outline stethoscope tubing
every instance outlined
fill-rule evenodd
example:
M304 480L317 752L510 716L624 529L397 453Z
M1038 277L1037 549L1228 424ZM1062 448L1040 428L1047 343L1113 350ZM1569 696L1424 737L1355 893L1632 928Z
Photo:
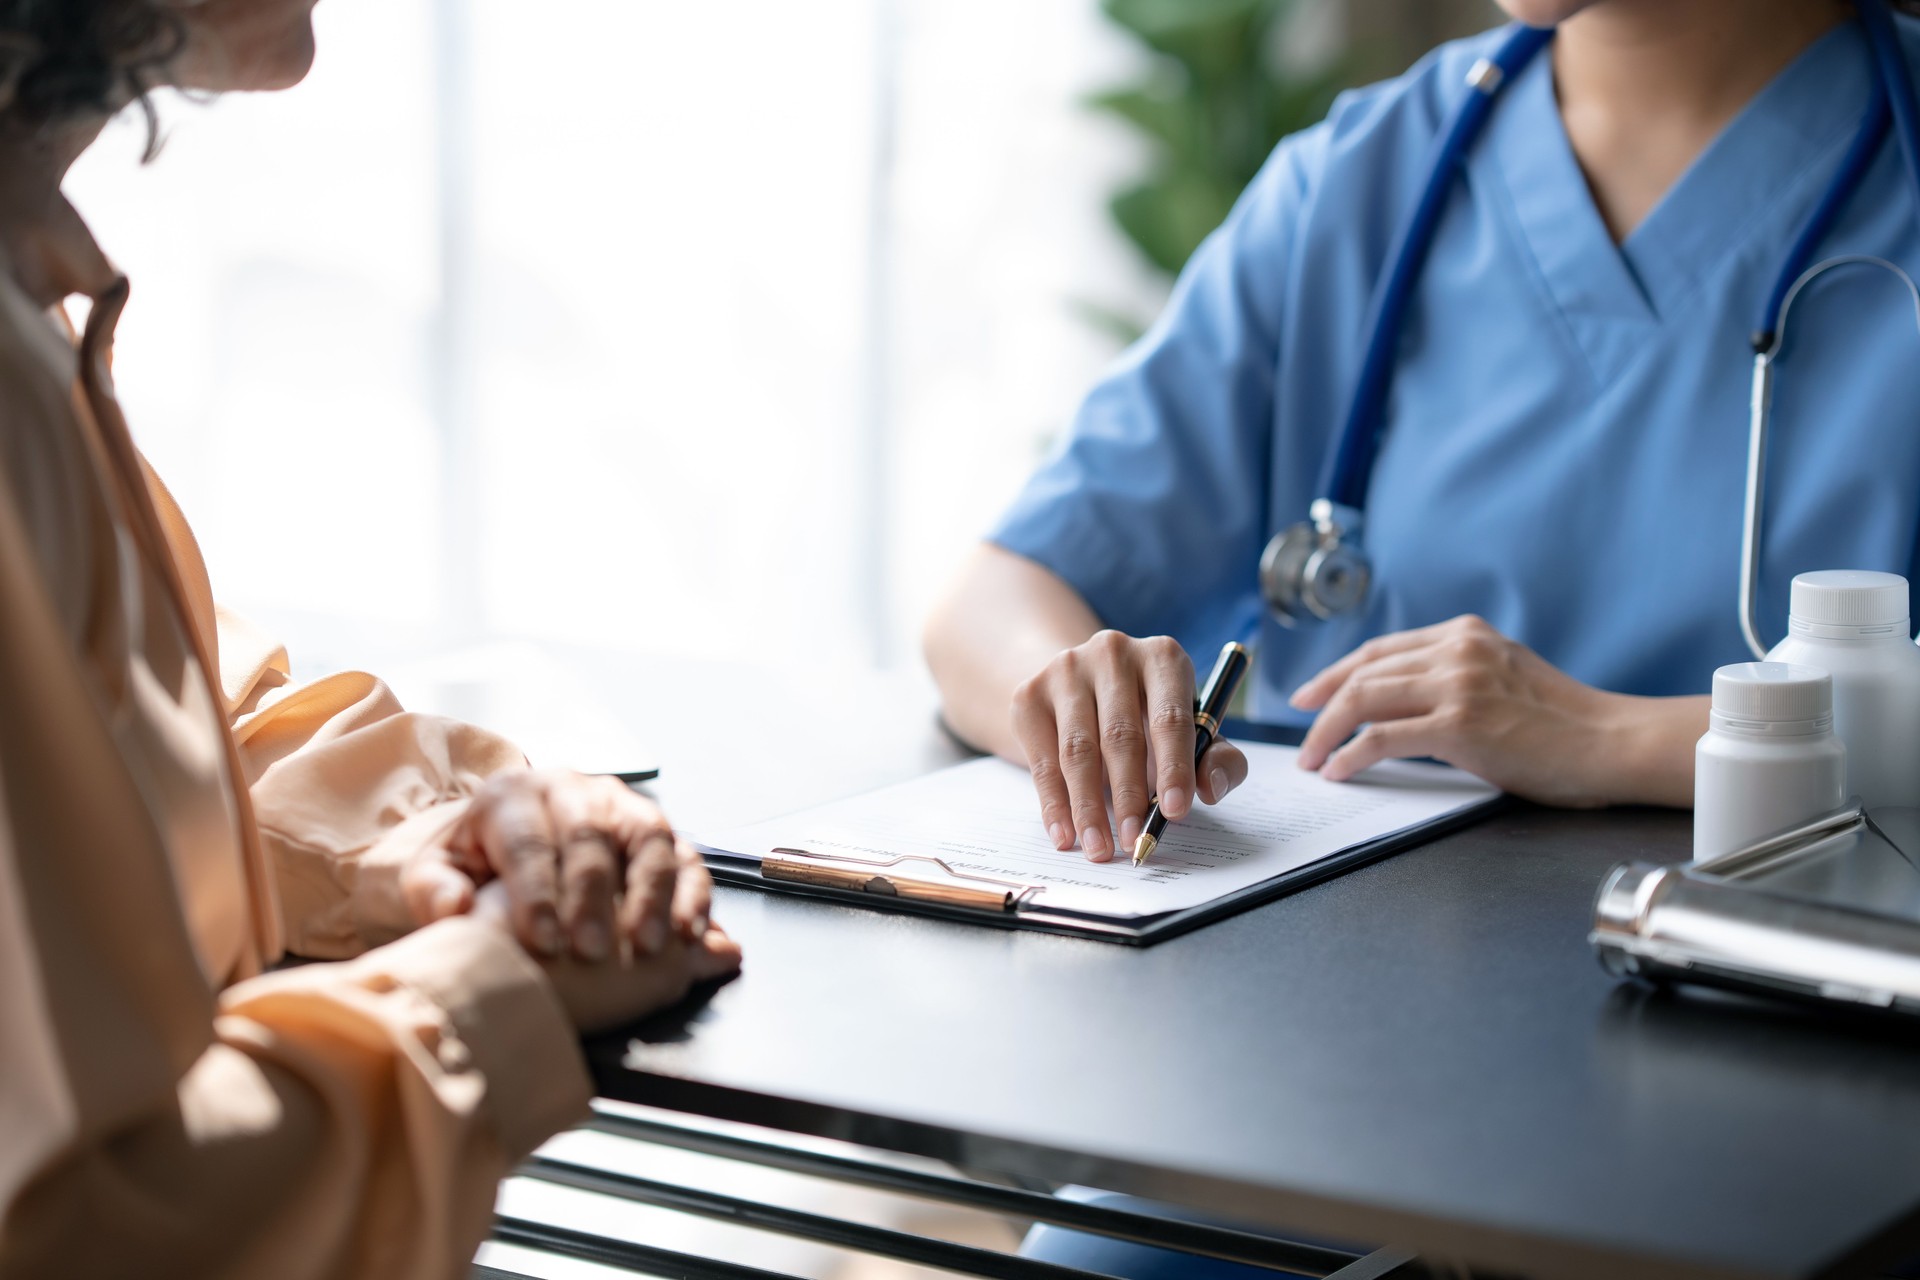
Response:
M1883 77L1875 76L1864 118L1824 195L1794 241L1764 305L1752 339L1756 352L1777 346L1777 335L1789 292L1802 280L1817 248L1825 238L1878 153L1893 117L1889 109L1889 97Z
M1369 307L1367 346L1344 424L1321 475L1317 493L1339 505L1361 513L1384 429L1383 410L1406 310L1458 169L1505 85L1553 39L1554 30L1516 26L1488 62L1498 73L1488 81L1476 66L1470 89L1437 147L1428 179L1413 213L1396 240L1389 270ZM1826 192L1795 239L1770 290L1754 332L1755 349L1774 348L1790 291L1807 275L1807 264L1870 167L1891 125L1898 136L1920 210L1920 110L1895 24L1884 0L1856 0L1876 72L1862 123Z
M1755 656L1767 656L1757 620L1766 482L1766 445L1772 419L1772 389L1793 299L1820 274L1845 265L1878 265L1902 279L1914 301L1914 318L1920 323L1920 289L1895 263L1857 253L1806 266L1859 187L1891 127L1899 139L1916 208L1920 210L1920 108L1897 27L1883 0L1856 0L1875 70L1860 126L1824 194L1791 244L1753 330L1753 380L1747 439L1747 486L1741 543L1740 630ZM1469 91L1436 148L1425 190L1395 243L1390 268L1369 308L1369 337L1344 424L1321 476L1316 510L1330 499L1359 522L1384 431L1384 406L1406 311L1455 176L1502 90L1554 38L1551 29L1515 27L1492 56L1469 72Z
M1429 178L1412 215L1395 242L1390 271L1370 304L1368 321L1370 338L1338 443L1323 472L1318 492L1338 505L1361 508L1379 436L1383 408L1404 315L1434 237L1434 232L1457 172L1504 86L1554 37L1554 29L1517 26L1486 64L1475 66L1471 89L1435 150Z
M1916 198L1915 208L1920 210L1920 107L1897 28L1885 0L1856 0L1856 6L1884 86L1905 157L1907 174Z
M1907 176L1915 191L1915 208L1920 211L1920 108L1895 23L1883 0L1857 0L1857 9L1877 70L1864 118L1825 195L1795 240L1755 328L1738 608L1742 636L1755 658L1764 659L1771 650L1759 632L1758 601L1764 533L1766 460L1769 448L1774 380L1785 341L1785 328L1792 303L1815 278L1834 268L1857 265L1877 266L1895 275L1905 285L1915 306L1916 324L1920 326L1920 288L1906 271L1889 260L1871 255L1843 255L1805 266L1862 180L1887 134L1890 121L1903 154Z
M1920 330L1920 285L1897 264L1872 254L1839 255L1809 268L1792 281L1784 296L1769 342L1755 354L1750 406L1750 420L1739 590L1739 619L1744 640L1755 657L1763 661L1771 650L1759 633L1758 602L1765 500L1765 482L1775 368L1785 341L1785 328L1793 303L1811 282L1828 271L1846 266L1874 266L1890 272L1904 284L1914 307L1916 326Z

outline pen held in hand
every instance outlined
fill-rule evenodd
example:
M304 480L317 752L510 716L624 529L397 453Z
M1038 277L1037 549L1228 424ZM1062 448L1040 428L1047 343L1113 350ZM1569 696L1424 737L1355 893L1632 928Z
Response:
M1250 654L1244 646L1230 641L1223 648L1201 693L1195 715L1196 735L1194 763L1197 770L1205 753L1219 734L1220 727L1240 680L1250 665ZM1142 866L1155 850L1168 822L1157 797L1150 809L1145 826L1133 849L1132 866Z

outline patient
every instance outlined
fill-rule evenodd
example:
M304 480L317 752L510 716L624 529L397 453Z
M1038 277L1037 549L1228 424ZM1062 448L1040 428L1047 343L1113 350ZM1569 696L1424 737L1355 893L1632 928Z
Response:
M380 681L354 673L292 688L283 651L216 605L189 527L130 439L109 376L113 334L129 289L59 192L64 173L112 115L161 82L213 91L284 88L302 79L312 56L311 0L0 0L0 1276L450 1277L464 1274L487 1225L498 1179L541 1141L582 1114L590 1093L576 1037L675 1003L694 982L733 972L740 953L708 918L710 884L697 858L652 805L612 781L530 771L512 746L480 729L403 712ZM90 299L82 335L65 325L63 303ZM332 961L268 973L288 953Z

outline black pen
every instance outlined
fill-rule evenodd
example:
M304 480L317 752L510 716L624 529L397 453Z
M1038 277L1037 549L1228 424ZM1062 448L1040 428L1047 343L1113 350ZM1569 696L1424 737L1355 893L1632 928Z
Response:
M1196 733L1195 762L1196 772L1204 754L1215 739L1240 680L1250 665L1250 653L1239 643L1229 642L1222 650L1201 694L1195 715ZM1150 809L1145 827L1134 846L1132 863L1136 868L1146 862L1156 847L1168 821L1157 798Z

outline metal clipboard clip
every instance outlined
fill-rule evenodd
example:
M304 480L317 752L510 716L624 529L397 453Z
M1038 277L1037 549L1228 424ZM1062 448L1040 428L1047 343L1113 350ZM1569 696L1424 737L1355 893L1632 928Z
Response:
M768 879L996 912L1013 912L1044 887L1016 881L958 871L939 858L922 855L904 855L881 859L819 854L804 849L783 847L773 849L761 862L761 875ZM951 884L881 873L907 863L929 863L950 878L971 884Z
M1704 863L1663 866L1628 862L1613 869L1596 897L1590 943L1609 972L1659 983L1690 983L1920 1015L1920 868L1906 848L1920 847L1920 810L1891 808L1870 814L1858 802Z

